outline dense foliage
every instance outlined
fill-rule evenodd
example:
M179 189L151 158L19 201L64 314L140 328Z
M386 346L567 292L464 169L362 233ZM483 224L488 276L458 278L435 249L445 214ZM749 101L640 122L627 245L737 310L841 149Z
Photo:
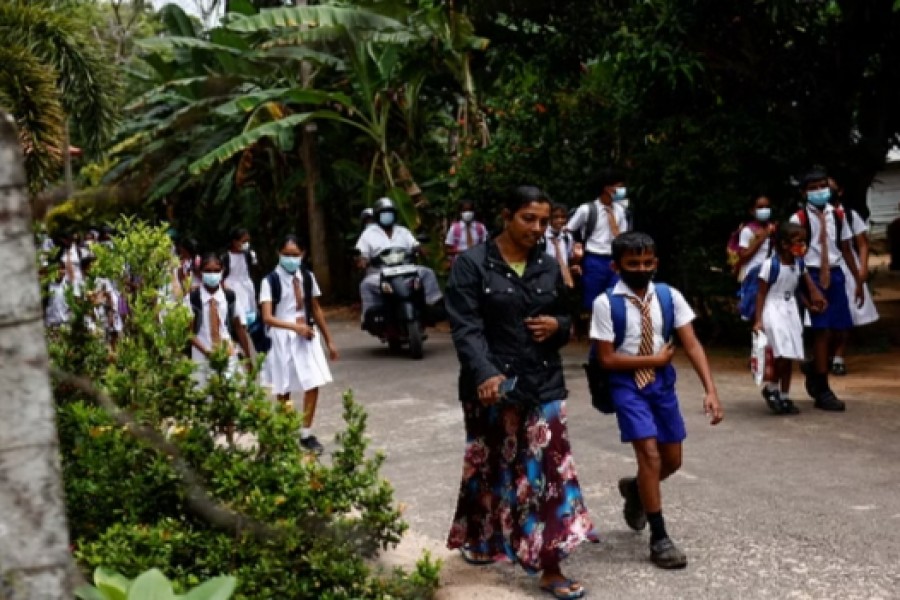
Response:
M344 399L345 430L339 435L329 464L304 455L298 447L299 415L274 404L249 378L224 376L228 357L214 355L210 362L217 371L203 390L194 387L191 362L182 354L189 333L189 310L168 301L158 290L164 289L171 269L170 243L163 228L152 228L136 220L117 224L123 233L110 249L96 244L97 263L84 289L91 290L94 277L106 277L128 292L130 314L126 330L111 356L101 338L83 326L93 307L72 297L76 312L72 327L53 332L50 352L56 369L88 378L118 406L132 415L125 425L69 378L57 378L58 421L68 515L76 557L85 570L103 566L133 577L151 568L159 568L182 590L227 572L239 580L235 598L427 598L436 584L437 567L425 557L415 573L381 573L368 560L380 550L397 543L406 527L393 503L392 489L378 474L383 456L368 456L365 435L366 414L347 394ZM172 446L165 453L140 431L145 426ZM222 511L235 517L233 522L213 518ZM187 468L199 479L199 490L185 474Z

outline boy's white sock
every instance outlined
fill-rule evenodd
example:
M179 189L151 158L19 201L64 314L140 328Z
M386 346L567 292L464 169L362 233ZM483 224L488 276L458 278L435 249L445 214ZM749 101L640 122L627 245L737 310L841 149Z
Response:
M311 435L311 428L301 428L300 435L301 439L306 439L310 437Z
M832 364L844 364L844 360L843 357L838 356L834 356L832 360Z
M767 381L766 386L767 391L773 392L777 392L779 389L778 383L768 382Z

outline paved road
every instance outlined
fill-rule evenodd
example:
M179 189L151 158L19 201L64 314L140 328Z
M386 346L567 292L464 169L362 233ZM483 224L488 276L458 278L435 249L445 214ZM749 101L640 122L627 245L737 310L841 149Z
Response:
M565 564L566 573L583 581L591 598L642 599L709 598L900 599L900 398L896 354L892 360L861 357L849 363L854 373L836 386L850 402L845 415L816 412L805 398L797 403L803 412L797 417L769 416L755 387L736 359L714 359L714 373L726 411L726 421L714 428L707 425L700 407L701 387L681 356L679 389L689 433L683 470L663 485L664 508L670 533L688 554L690 565L682 572L662 572L648 562L647 534L634 534L624 525L615 481L636 469L629 447L619 444L614 419L595 412L588 403L580 363L586 346L573 344L564 353L569 389L569 428L584 495L604 540L598 545L581 545ZM324 389L317 429L327 440L340 425L339 394L348 387L368 410L372 447L387 452L383 474L395 485L397 500L405 505L411 541L401 546L400 562L412 563L420 548L428 548L445 561L443 599L548 597L538 591L535 580L512 566L470 567L442 548L459 484L463 446L462 414L455 399L457 363L448 333L431 332L423 362L393 355L349 321L332 324L343 358L332 366L337 383ZM793 397L804 398L800 385Z

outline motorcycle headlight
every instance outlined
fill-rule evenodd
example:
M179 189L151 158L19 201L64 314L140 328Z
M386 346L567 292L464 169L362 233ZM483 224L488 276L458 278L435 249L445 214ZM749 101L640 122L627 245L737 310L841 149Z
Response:
M389 294L393 293L393 289L389 283L385 281L381 283L381 289L382 293Z

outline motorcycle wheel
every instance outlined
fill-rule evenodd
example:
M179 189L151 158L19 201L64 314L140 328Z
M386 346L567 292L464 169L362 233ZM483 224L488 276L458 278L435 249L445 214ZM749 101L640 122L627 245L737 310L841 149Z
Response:
M417 360L422 359L424 354L423 347L424 340L423 337L422 325L417 321L412 321L407 324L407 330L410 355L412 359Z

